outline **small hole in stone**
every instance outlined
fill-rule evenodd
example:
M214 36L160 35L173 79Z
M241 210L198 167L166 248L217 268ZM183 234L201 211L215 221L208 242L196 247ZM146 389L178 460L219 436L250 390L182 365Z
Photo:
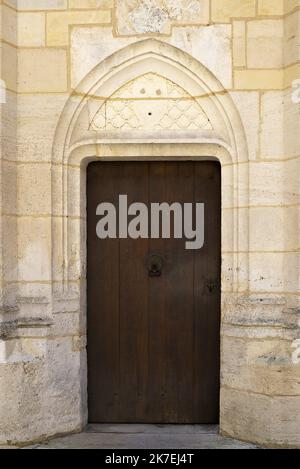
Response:
M140 90L141 95L142 94L145 94L146 92L146 90L144 88Z
M148 115L151 116L152 116L152 112L149 112Z
M156 94L159 96L162 94L160 89L158 89L157 91L156 89Z

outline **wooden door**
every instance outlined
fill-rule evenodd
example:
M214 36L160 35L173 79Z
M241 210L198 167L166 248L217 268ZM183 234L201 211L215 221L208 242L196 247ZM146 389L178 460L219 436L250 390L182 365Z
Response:
M163 423L217 423L219 410L220 288L221 230L221 181L219 164L214 162L97 162L89 165L87 173L88 223L88 373L89 422L94 423L108 422ZM149 207L153 202L205 203L205 245L200 250L186 250L185 239L110 239L100 240L96 235L96 225L100 218L96 214L97 205L102 202L111 202L117 207L120 194L128 194L128 203L143 202ZM149 276L148 261L151 254L158 254L163 261L161 276Z

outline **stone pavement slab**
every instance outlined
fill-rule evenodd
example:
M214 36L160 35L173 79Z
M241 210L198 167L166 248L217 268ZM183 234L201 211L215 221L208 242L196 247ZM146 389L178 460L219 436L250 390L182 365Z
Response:
M45 443L28 446L27 449L257 449L255 445L241 442L220 436L218 426L206 425L162 425L108 424L90 424L83 433L69 435L64 437L52 439Z

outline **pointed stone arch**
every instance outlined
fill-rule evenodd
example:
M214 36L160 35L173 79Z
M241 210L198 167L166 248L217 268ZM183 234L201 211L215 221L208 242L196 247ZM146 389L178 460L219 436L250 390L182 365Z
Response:
M224 253L222 279L223 301L228 293L248 291L248 254L240 258L239 251L247 252L248 240L248 209L238 210L248 206L248 153L244 129L238 112L230 95L215 76L203 65L191 56L175 47L155 39L146 39L121 49L97 65L80 83L67 101L57 127L53 148L52 208L53 213L61 215L61 227L57 221L53 224L53 277L57 282L56 295L63 300L67 297L73 298L72 281L85 280L86 275L85 226L85 169L88 162L100 159L139 159L180 158L183 154L189 159L215 159L220 161L222 166L222 187L223 211L222 246ZM95 125L95 118L101 114L101 109L117 97L130 100L137 98L128 87L128 83L136 83L150 74L155 74L161 82L172 83L177 90L182 90L182 96L175 96L177 100L188 99L197 107L204 123L197 128L158 128L154 126L147 128L108 128ZM80 289L74 293L81 305L85 302ZM162 96L172 103L173 96Z
M248 155L245 134L239 114L229 94L224 88L220 82L205 66L188 54L173 46L155 39L146 39L121 49L103 61L90 71L73 92L68 101L61 116L57 129L53 149L53 157L55 161L68 161L74 147L84 140L90 139L95 142L97 136L88 133L90 112L92 114L119 89L132 80L149 72L153 72L183 88L192 98L196 99L212 124L213 130L209 136L211 140L215 139L229 151L232 162L248 161ZM134 133L130 137L135 138ZM191 134L192 139L195 134Z

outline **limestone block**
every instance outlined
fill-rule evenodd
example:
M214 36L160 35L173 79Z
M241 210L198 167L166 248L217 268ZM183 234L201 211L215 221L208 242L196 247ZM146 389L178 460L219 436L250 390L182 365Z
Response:
M68 276L69 280L74 281L78 281L85 273L86 258L81 256L81 246L86 244L86 224L77 219L68 219L68 257L69 261L68 268Z
M25 359L22 363L21 356L17 362L0 364L0 385L2 398L0 405L0 439L1 443L17 443L21 441L30 440L39 421L42 412L43 402L43 394L44 386L42 386L43 377L41 361L40 359L29 361Z
M65 180L68 191L68 204L65 209L69 217L74 217L78 218L80 217L85 218L85 203L86 192L85 188L86 180L86 173L85 169L81 169L78 167L69 167L67 172L65 172L63 176L63 170L62 166L57 164L52 167L53 190L52 201L52 213L57 216L62 216L64 212L62 202L63 197L62 186L63 185L62 181Z
M1 341L0 354L0 364L9 363L18 363L20 362L27 363L43 357L45 352L45 341L42 339L32 340L32 338L23 338L20 340L13 335L18 335L17 327L12 327L11 334L10 332L11 340L4 341L6 340ZM28 329L25 326L24 329Z
M232 241L233 243L232 234L232 228L234 224L235 210L233 209L226 209L228 210L223 210L222 215L222 249L224 252L228 252L232 251ZM245 252L248 248L248 240L246 235L247 231L247 226L244 224L247 223L247 209L242 209L242 207L239 211L239 220L238 224L239 240L240 240L239 245L239 250Z
M51 213L51 169L50 164L40 164L24 164L18 165L18 213L21 215L32 215L36 216L40 215L49 216Z
M240 0L237 4L236 0L211 0L211 13L213 22L223 23L230 22L231 17L254 17L256 14L256 4L255 0Z
M236 106L243 123L244 128L248 145L249 156L249 160L256 160L259 156L259 126L260 122L259 109L259 94L256 92L231 92L230 94Z
M64 255L63 232L63 221L62 217L56 217L58 216L52 218L52 229L53 239L55 239L55 244L54 248L52 252L53 260L53 269L52 267L53 279L57 282L61 282L63 278L64 268Z
M251 163L249 168L250 176L250 205L253 206L257 205L270 206L295 205L299 204L300 198L299 169L299 163L296 159L283 162L263 162Z
M280 92L270 92L262 94L261 111L262 120L261 127L261 158L266 159L270 158L275 159L283 159L285 154L284 143L283 125L284 121L283 94Z
M67 0L18 0L18 10L63 10L67 8Z
M23 295L18 295L16 299L19 311L19 315L24 318L19 327L17 332L17 336L24 337L35 337L33 336L42 337L48 335L51 326L53 322L51 318L52 311L51 310L51 296L39 296L35 293L33 296Z
M283 128L283 133L284 153L287 158L299 157L300 132L300 105L293 102L292 98L292 94L293 90L289 89L284 92L283 97L283 121L284 119Z
M20 92L63 92L67 90L67 55L65 50L55 49L20 49L18 59L19 59L18 72L18 88Z
M17 9L18 1L19 0L5 0L5 3L9 6L10 6L15 9Z
M273 447L279 446L300 448L299 430L300 420L300 396L288 396L268 397L261 394L252 393L244 391L238 391L224 386L221 391L221 430L222 434L248 441Z
M45 45L45 13L24 13L18 12L18 47L37 47Z
M109 9L114 7L114 0L69 0L69 9L96 9L100 8L101 9Z
M284 13L288 13L292 11L298 7L300 6L300 0L285 0L284 3Z
M6 102L5 106L2 106L1 124L2 130L2 135L1 139L2 147L2 157L7 160L16 160L16 152L17 130L16 121L17 123L17 97L16 93L6 90Z
M2 181L2 198L1 202L2 208L2 213L9 215L16 214L16 204L17 182L17 166L15 162L7 161L2 161L2 173L1 177Z
M78 84L97 64L102 62L106 58L118 50L136 41L135 38L114 37L111 28L97 27L92 28L79 26L71 29L71 48L72 52L71 59L71 80L72 88L75 88Z
M209 24L209 2L206 0L196 0L192 2L186 0L116 0L116 26L117 34L122 35L161 34L169 34L171 29L172 24Z
M53 12L47 14L47 46L66 46L69 42L69 25L84 24L111 24L111 10L91 10L89 11L79 11Z
M235 70L234 75L234 88L244 90L281 90L283 87L283 79L284 75L282 70L268 70L256 69L254 70Z
M62 306L62 311L70 311L70 307L67 306L69 302L73 305L71 311L74 310L74 304L76 309L80 309L81 313L85 314L86 302L86 291L87 283L86 279L82 278L81 277L80 281L67 281L67 291L63 286L62 282L58 281L53 284L53 292L55 303L56 310L54 314L58 314L60 312L57 308L60 303Z
M72 167L68 167L68 197L69 201L68 208L68 216L77 217L84 216L85 218L85 213L82 213L82 209L85 205L83 201L81 200L82 196L86 197L85 191L85 187L86 171L80 168ZM83 207L81 203L81 202L83 202Z
M4 216L3 219L4 225L5 227L2 234L2 243L3 247L2 254L2 274L5 281L9 282L13 282L17 280L18 276L18 270L17 247L17 218L14 216Z
M284 14L284 6L285 0L276 0L278 1L270 0L258 0L258 14L262 16L273 16L277 15L279 16Z
M185 51L201 62L204 65L217 77L225 88L232 88L232 63L231 40L231 26L227 25L212 25L210 26L189 27L181 28L174 27L171 38L162 39L180 49ZM210 50L209 55L206 51Z
M53 188L52 199L52 214L59 217L63 216L63 168L61 164L56 164L52 166L51 170L52 176L51 174Z
M87 344L86 335L82 335L84 336L73 337L73 351L77 351L80 352L85 349Z
M238 163L233 165L233 187L230 189L233 190L233 207L238 210L240 209L247 208L249 204L249 170L247 161L242 163ZM249 232L245 227L245 233Z
M284 69L283 80L284 89L291 87L294 81L299 79L300 73L300 64L298 63L291 65Z
M84 408L86 404L86 400L85 382L86 378L85 351L80 352L73 352L72 348L73 344L72 337L52 339L48 342L47 353L47 367L45 377L45 410L43 414L46 417L51 411L51 415L47 424L48 432L55 433L61 433L73 431L81 429L85 423Z
M288 308L288 299L284 294L270 293L261 294L245 292L241 294L224 294L222 299L223 315L223 321L224 327L222 331L222 336L230 337L226 328L228 326L234 326L236 331L241 327L239 334L235 333L231 337L248 338L248 328L259 330L265 329L267 332L264 334L260 332L254 340L260 340L262 336L267 339L269 330L273 327L293 326L293 330L297 333L297 329L295 326L298 321L298 314L296 310L289 313ZM286 340L284 337L279 335L280 340Z
M234 66L238 67L242 67L246 66L246 23L243 21L233 21L233 41L232 45L233 49L232 54L233 52L233 58Z
M18 100L18 158L23 161L33 162L46 161L51 162L52 148L55 132L59 119L68 96L63 94L47 94L45 95L39 94L37 95L19 95Z
M45 315L49 313L48 309L49 305L47 302L51 301L52 295L52 285L50 281L42 281L37 280L36 282L32 281L20 282L18 285L18 295L17 300L20 307L21 305L21 309L26 310L26 306L28 306L32 301L31 308L31 315L33 310L34 310L36 316L38 316L40 310L45 311ZM34 301L31 299L36 299ZM20 298L22 299L20 302ZM38 299L42 299L41 301Z
M271 20L249 21L247 24L247 66L250 68L281 68L283 61L283 56L282 47L284 31L284 24L282 20Z
M19 247L18 245L19 273L19 279L25 281L44 281L51 280L51 264L50 260L51 256L51 218L42 218L20 217L18 221Z
M222 187L222 209L226 209L235 207L234 206L234 202L233 183L234 173L235 169L233 165L229 165L227 166L223 166L222 171L223 182Z
M222 253L222 277L221 281L222 289L222 293L226 293L234 291L240 292L247 291L248 287L248 255L242 252L238 253L228 253L224 252L226 253Z
M297 226L297 219L299 221L300 209L296 207L288 207L280 208L270 207L256 208L252 207L249 212L250 220L250 251L295 251L300 248L299 230L299 226Z
M72 288L64 291L59 291L60 286L57 282L53 287L53 306L52 308L54 316L63 314L76 314L80 315L80 324L82 320L85 325L86 317L85 312L86 304L85 300L81 304L82 298L79 297L78 292L74 292ZM85 298L86 295L83 290L83 297ZM55 316L53 321L56 321Z
M84 329L84 325L82 320L82 316L79 311L75 312L70 312L59 313L55 315L55 319L54 324L51 328L51 336L61 337L66 336L75 336L84 335L85 331Z
M1 31L0 35L2 39L10 43L10 44L17 45L17 15L16 11L10 8L8 8L4 3L1 7L1 23L0 25Z
M300 12L299 10L286 17L285 21L284 40L284 65L287 66L294 63L298 61L300 57L299 45L300 35L300 30L299 26L300 22Z
M85 381L86 370L83 364L85 360L84 351L80 353L72 351L73 343L72 338L64 338L47 341L44 358L38 358L28 361L20 356L18 363L1 364L0 383L2 399L0 405L0 429L1 443L28 442L58 434L76 431L80 431L86 423L86 417L84 409L86 400Z
M18 286L16 281L12 281L11 283L5 284L4 284L2 289L1 296L2 304L5 305L5 309L7 312L7 308L10 313L14 315L16 311L15 307L16 293ZM15 263L15 258L14 260L12 257L11 262ZM15 256L16 251L16 247L14 253Z
M232 252L233 248L232 229L234 217L234 210L232 209L222 210L222 251L225 252Z
M272 292L276 293L283 292L297 293L299 288L298 282L299 280L299 253L295 252L285 253L276 252L271 253L262 252L258 253L249 253L250 290L253 292Z
M257 339L247 340L245 338L231 337L223 335L222 340L222 357L221 361L222 375L222 385L231 388L254 392L267 395L292 395L296 396L300 394L299 384L300 372L300 366L293 364L292 359L293 348L292 347L292 342L278 339L266 338L262 341ZM280 327L280 324L275 321L273 327ZM258 319L257 324L261 322Z
M169 43L183 50L192 55L207 67L213 73L214 73L226 88L231 88L232 80L231 45L230 47L231 29L230 25L216 25L208 27L198 27L174 28L171 38L162 37L161 40ZM72 87L74 88L85 75L93 68L104 59L120 49L136 41L134 38L120 37L114 38L110 29L106 28L89 28L80 26L73 29L71 33L72 53ZM213 53L207 54L207 47L211 47Z
M13 91L17 91L17 52L16 48L7 43L0 43L0 53L2 56L2 62L0 70L0 74L1 78L5 82L7 90Z

